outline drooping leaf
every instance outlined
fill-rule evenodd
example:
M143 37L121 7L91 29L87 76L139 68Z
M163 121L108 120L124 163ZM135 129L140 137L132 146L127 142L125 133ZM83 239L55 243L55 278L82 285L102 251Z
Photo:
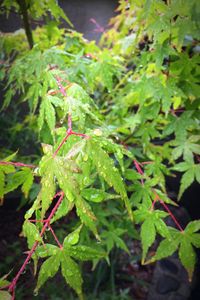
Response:
M113 161L109 156L99 145L98 141L93 141L95 140L91 139L88 141L89 147L89 151L92 157L94 163L100 176L102 176L107 183L114 188L117 193L119 193L124 201L130 217L132 220L132 212L130 204L127 196L125 187L122 179L118 170L114 165Z
M61 260L61 268L62 274L66 281L69 286L74 289L81 299L83 299L82 290L82 284L83 282L80 270L76 262L67 255L65 251L62 251Z
M25 221L23 225L23 232L25 237L27 237L27 240L29 249L31 249L31 248L36 241L42 241L42 237L40 235L38 230L34 224L28 221Z
M141 227L141 239L143 251L142 255L142 259L143 263L147 254L147 252L149 248L153 243L154 242L156 237L156 233L155 226L150 217L148 217L143 223Z
M89 204L83 199L79 196L75 201L76 208L77 214L80 218L83 223L84 224L93 232L97 239L99 239L99 237L96 226L95 221L96 221L96 217L92 211L92 210Z
M190 282L192 280L192 276L194 271L194 267L196 262L196 255L194 250L188 238L183 238L181 241L180 247L179 250L179 257L183 265L186 269L188 272Z
M22 170L19 171L13 174L9 180L7 184L5 189L5 193L8 193L14 190L20 186L21 184L22 186L22 190L25 195L26 198L33 183L33 174L31 169L23 167Z
M163 258L170 256L177 250L179 244L180 243L175 240L169 239L165 239L161 241L157 249L155 256L150 259L150 263L151 262L162 259Z
M51 154L47 154L49 155L44 156L41 161L40 164L40 173L42 177L41 182L41 189L39 195L40 199L41 197L42 205L42 213L43 217L46 211L49 207L53 197L55 193L54 171L54 162Z
M61 252L59 248L57 252L57 253L46 260L42 265L40 269L39 275L38 278L37 285L35 289L35 291L36 293L47 280L48 278L52 278L57 273L60 266L61 260Z

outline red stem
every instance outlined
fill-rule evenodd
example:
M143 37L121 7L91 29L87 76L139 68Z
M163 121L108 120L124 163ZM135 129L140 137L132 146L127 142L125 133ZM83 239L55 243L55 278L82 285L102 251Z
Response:
M90 19L90 21L97 27L93 30L96 32L104 32L105 31L104 27L100 26L98 22L93 18Z
M14 300L14 292L17 282L19 278L23 272L25 270L26 266L31 258L37 247L39 243L39 241L36 241L31 249L28 254L25 260L17 274L14 278L9 286L8 291L11 292L12 292L12 299ZM40 235L42 237L49 226L51 219L55 213L62 201L65 193L61 192L60 193L55 195L54 198L58 195L60 195L60 196L56 204L52 210L44 225L41 230Z
M18 162L10 162L0 161L0 165L13 165L19 167L23 167L36 168L36 166L31 164L26 164Z
M52 234L60 249L63 249L63 247L61 243L59 241L52 227L51 226L50 224L49 226L48 226Z
M164 203L160 198L159 201L163 206L165 209L169 214L180 231L183 232L184 231L182 227L176 218L165 203Z
M53 158L56 156L60 149L66 141L71 134L72 133L67 133L67 134L61 142L57 149L56 150L53 155Z
M165 209L169 214L171 218L172 218L178 229L182 232L184 231L182 227L176 218L165 203L164 202L164 201L160 199L159 195L156 193L154 189L152 189L153 192L155 196L154 200L151 207L151 211L154 207L156 202L159 201ZM133 161L137 170L139 174L143 175L144 173L144 172L141 168L139 163L135 160ZM142 179L141 182L143 183Z
M65 96L66 98L67 94L65 90L64 87L61 82L61 78L57 76L56 79L58 86L60 90L60 91L63 95L64 96Z

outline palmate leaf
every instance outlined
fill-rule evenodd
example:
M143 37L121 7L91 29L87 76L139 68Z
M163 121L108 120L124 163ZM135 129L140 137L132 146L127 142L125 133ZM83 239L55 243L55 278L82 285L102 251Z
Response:
M200 231L200 221L191 221L187 226L184 231L179 231L173 228L170 228L170 232L171 236L170 238L167 238L161 241L157 249L155 256L151 258L148 262L153 262L160 259L167 257L171 255L176 251L178 251L179 259L180 257L181 262L188 272L189 278L191 281L196 261L196 254L194 250L193 246L200 248L200 234L195 232Z
M88 153L91 157L94 164L95 165L100 176L104 178L104 179L110 186L114 188L115 191L121 196L124 201L130 217L132 220L132 212L130 204L127 196L125 187L121 176L118 170L114 165L113 161L109 156L101 147L99 144L98 140L91 139L87 141L88 149Z
M106 253L104 252L100 249L93 247L93 248L88 246L82 245L77 245L77 244L79 241L79 237L82 226L81 224L78 228L66 236L66 237L63 244L65 250L68 255L78 260L85 261L89 260L98 259L106 256Z
M166 238L171 238L169 229L165 223L161 218L165 218L168 214L166 212L159 210L151 210L151 206L148 206L144 203L140 205L139 209L134 212L135 219L136 223L141 223L142 221L141 229L140 233L143 251L142 256L142 263L144 263L148 251L150 247L151 247L155 240L156 236L157 233Z
M125 251L130 255L129 250L126 245L122 238L120 236L125 231L118 233L118 231L117 229L115 230L104 231L101 235L102 238L105 238L105 243L107 247L107 250L109 253L114 246L115 245L119 248Z
M19 171L13 174L9 179L7 184L5 188L5 193L8 193L14 190L20 186L21 184L22 186L22 191L25 195L25 197L27 197L30 189L32 187L33 181L33 173L31 169L24 167Z
M200 183L200 165L194 163L193 158L186 161L176 164L173 168L173 170L180 172L185 172L182 177L181 179L181 183L179 192L178 199L180 199L184 192L192 183L195 179Z
M176 139L174 142L174 145L177 146L172 152L172 155L174 159L177 159L183 155L183 159L186 161L191 160L193 157L193 153L198 154L200 154L200 145L196 143L200 138L200 136L189 136L191 137L187 139L183 137L183 138Z
M53 157L53 150L52 146L48 145L43 145L43 148L46 155L42 159L40 165L40 173L42 176L41 183L42 185L41 190L38 196L38 200L41 200L42 208L42 217L49 207L52 201L52 199L55 193L56 183L56 179L59 186L63 191L67 199L63 199L63 201L57 211L54 218L52 220L53 223L55 219L57 219L67 214L72 208L74 204L75 204L78 215L83 223L89 228L90 228L97 238L99 239L95 223L96 218L89 204L85 200L81 198L80 193L80 187L74 173L79 172L74 160L66 159L57 155L56 157ZM65 202L68 201L68 203Z

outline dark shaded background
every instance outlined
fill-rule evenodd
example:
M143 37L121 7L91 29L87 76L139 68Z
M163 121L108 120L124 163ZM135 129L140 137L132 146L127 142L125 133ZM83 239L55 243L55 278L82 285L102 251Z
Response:
M58 2L66 14L74 25L74 29L84 34L84 37L90 40L94 39L98 41L101 35L102 34L98 32L94 32L95 26L89 19L93 18L97 21L99 25L105 28L108 24L109 20L115 13L115 9L117 8L118 2L117 0L71 0L73 1L65 0L59 0ZM0 31L5 32L12 32L19 29L23 27L22 22L19 16L12 12L7 20L6 16L0 15ZM67 23L63 22L63 26L69 27ZM32 26L35 27L36 23L32 23Z

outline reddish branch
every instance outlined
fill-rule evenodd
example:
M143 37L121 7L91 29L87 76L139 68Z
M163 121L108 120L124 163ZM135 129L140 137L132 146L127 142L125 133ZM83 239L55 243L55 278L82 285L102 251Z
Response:
M165 209L169 214L171 218L172 218L178 229L182 232L184 231L182 227L178 221L168 207L163 201L164 200L158 199L159 201Z
M68 118L68 130L66 131L66 135L61 142L56 150L53 155L53 157L55 157L61 148L68 138L72 135L81 136L79 137L89 138L89 136L85 134L79 133L75 133L77 132L72 131L72 125L71 116L69 113Z
M85 134L81 133L74 132L72 129L72 118L70 112L68 115L68 128L66 132L66 135L61 142L58 147L53 154L53 157L55 157L61 148L68 138L72 135L81 136L79 137L89 138L89 136ZM66 97L67 95L65 88L62 83L62 79L61 78L57 76L56 79L59 89L63 96Z
M169 208L159 196L154 189L152 189L153 195L154 193L154 198L151 209L154 209L154 207L157 201L161 202L160 203L169 214L171 218L172 218L178 229L182 232L184 231L182 227L178 221ZM137 170L140 175L144 175L144 172L140 166L143 165L139 163L135 160L133 161L135 166ZM144 183L143 179L142 178L141 181L143 185ZM150 163L149 161L148 163Z
M8 289L8 290L12 295L12 300L14 300L15 296L15 290L17 282L19 278L24 271L31 258L35 251L37 247L40 242L39 241L35 241L34 245L33 245L20 269L10 284L10 285L7 286L2 288L3 289ZM48 227L51 231L54 237L60 248L61 249L62 249L62 245L59 242L51 226L50 227L50 222L55 213L56 212L64 197L64 193L61 191L55 195L53 199L59 196L59 198L56 204L53 208L49 216L46 220L40 220L40 222L44 222L44 224L42 228L40 233L40 237L44 237L43 236ZM32 221L37 221L35 220L29 220Z
M92 22L95 26L94 32L98 32L103 33L105 31L104 27L100 26L98 22L93 18L92 19L91 17L90 22Z
M0 165L13 165L17 167L25 167L32 168L36 168L36 166L31 164L26 164L18 162L12 162L0 161Z

